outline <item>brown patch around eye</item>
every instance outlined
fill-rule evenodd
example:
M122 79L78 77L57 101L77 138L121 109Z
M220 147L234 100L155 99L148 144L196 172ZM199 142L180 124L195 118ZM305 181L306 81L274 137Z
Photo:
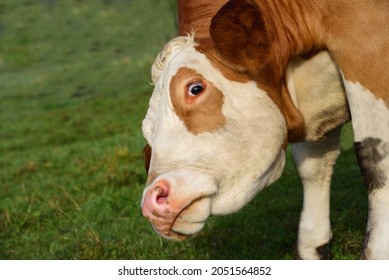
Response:
M189 131L194 134L198 134L218 129L224 126L225 122L225 116L223 115L222 108L224 101L224 97L221 91L208 81L201 75L194 70L189 68L183 67L178 70L176 74L172 77L170 85L170 94L175 113L182 120ZM188 85L194 80L201 80L206 85L202 93L198 96L187 96Z

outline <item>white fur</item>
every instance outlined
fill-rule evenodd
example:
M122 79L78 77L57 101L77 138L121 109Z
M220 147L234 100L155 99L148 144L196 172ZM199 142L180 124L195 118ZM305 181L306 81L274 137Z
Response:
M294 103L304 117L306 134L306 140L311 141L320 141L326 133L331 131L345 122L349 117L345 89L344 91L341 75L338 67L328 52L324 51L307 60L299 58L295 58L288 64L287 73L288 89ZM326 124L325 128L322 124Z
M324 123L328 124L333 122L333 117L338 116L339 123L329 125L325 128L330 130L340 125L348 117L345 94L342 84L340 73L336 64L327 52L322 52L308 60L296 58L289 64L287 73L288 89L295 105L303 115L306 127L307 141L290 145L292 149L293 159L303 183L304 191L304 200L300 220L298 238L298 255L303 259L318 259L326 256L320 256L317 248L329 243L332 236L330 221L330 184L334 165L339 154L338 142L339 136L339 129L328 135L325 130L317 130Z
M367 138L372 138L381 140L380 146L376 148L380 154L386 156L378 162L376 167L384 172L386 177L386 181L384 186L369 193L369 215L367 229L369 234L364 254L366 258L373 259L389 259L389 113L388 102L378 98L358 82L354 83L345 80L346 89L353 121L354 138L356 142L360 142Z
M389 109L388 105L389 100L384 101L384 100L378 98L365 88L358 82L354 83L353 82L345 81L345 85L353 121L354 137L355 142L359 142L368 137L377 137L388 142L389 142Z
M159 174L160 179L166 171L173 177L175 169L197 170L192 175L188 174L186 178L189 183L202 173L206 176L211 176L215 185L209 185L210 190L217 186L217 193L211 197L212 203L211 214L227 214L237 211L247 204L262 188L272 183L281 175L285 159L284 152L281 148L286 136L286 125L282 114L265 92L258 88L254 82L242 83L234 82L224 77L211 63L206 56L195 49L193 43L188 44L185 40L175 40L183 42L181 46L173 49L158 76L148 112L142 126L144 136L153 149L152 158L149 172ZM187 67L195 70L208 80L224 94L224 104L222 110L226 120L225 126L216 130L195 135L190 132L175 113L170 98L169 83L180 67ZM171 185L171 191L179 195L182 191L180 185ZM197 188L184 190L196 196ZM152 186L152 181L148 188Z
M323 141L312 143L308 142L304 142L292 145L292 151L293 157L304 187L304 202L299 225L298 248L299 256L303 259L320 259L321 257L316 248L328 244L332 237L330 221L330 187L333 168L337 158L340 153L338 145L339 134L338 130L327 136Z
M205 55L197 51L192 37L179 37L170 42L156 60L152 72L155 87L147 114L142 126L144 135L153 150L149 173L158 175L145 189L144 196L151 190L155 182L161 179L170 182L170 203L178 205L179 216L171 223L173 233L191 235L201 230L208 216L212 214L223 215L237 211L246 205L259 191L273 182L281 175L285 160L285 154L281 147L286 135L286 126L283 116L267 94L253 82L239 83L227 79L213 66ZM328 54L322 54L307 62L292 65L288 70L288 85L294 102L301 112L307 125L307 141L292 145L293 156L304 186L304 202L299 225L298 250L300 257L307 259L317 259L321 257L317 248L328 243L332 236L329 214L329 204L330 182L334 164L339 153L338 143L339 129L326 136L327 132L340 126L348 117L347 105L338 69ZM223 93L224 101L222 110L226 121L222 128L198 134L191 133L175 113L170 98L169 86L171 79L181 67L193 68ZM389 111L386 103L376 97L358 83L345 82L353 121L355 140L360 141L368 137L381 139L384 143L378 148L387 154L389 139ZM368 229L371 235L364 254L369 258L389 258L389 188L387 180L385 187L369 194L370 207ZM337 117L337 123L321 134L317 131L325 123L333 121L333 116ZM379 169L389 171L389 156L379 162Z

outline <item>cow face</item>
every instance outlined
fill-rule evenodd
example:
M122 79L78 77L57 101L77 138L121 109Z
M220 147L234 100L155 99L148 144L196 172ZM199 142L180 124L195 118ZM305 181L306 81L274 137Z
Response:
M222 215L232 213L242 208L263 188L277 179L281 174L284 164L285 153L282 147L286 136L286 126L284 118L278 108L263 90L253 81L233 81L227 78L205 53L197 51L193 37L178 37L170 42L155 61L152 69L153 81L155 85L148 111L142 126L144 136L148 143L147 153L150 158L146 165L148 169L148 178L142 201L142 211L160 235L166 238L180 240L201 230L207 218L211 215Z

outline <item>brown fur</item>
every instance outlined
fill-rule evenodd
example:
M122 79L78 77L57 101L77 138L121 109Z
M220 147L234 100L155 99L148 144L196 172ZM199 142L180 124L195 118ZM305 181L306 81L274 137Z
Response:
M175 111L178 116L185 124L188 130L194 134L197 134L211 131L223 127L225 123L225 118L222 109L224 96L219 89L214 86L211 82L207 80L200 74L195 71L195 70L183 67L178 70L176 74L172 78L170 84L170 91L172 103ZM204 92L194 97L187 96L188 84L199 81L203 81L205 87Z
M287 123L288 135L288 142L296 142L304 140L306 136L305 125L304 119L300 112L296 108L291 99L285 84L283 82L281 90L281 100L282 108L285 119Z
M389 19L389 3L383 0L373 2L365 0L351 3L345 0L334 1L282 0L277 1L261 0L232 0L223 5L226 1L222 0L209 2L203 0L197 1L189 1L179 0L179 30L181 35L195 31L196 39L200 43L199 50L207 54L219 70L228 78L234 80L255 80L260 88L266 91L284 115L288 126L288 138L292 143L306 139L306 131L304 119L299 111L292 102L284 81L284 77L287 64L294 55L310 55L328 47L341 68L347 80L360 83L389 104L389 78L386 68L389 63L389 29L385 28ZM327 131L331 124L325 122L317 128L321 131ZM381 27L372 30L371 26Z
M149 144L145 144L147 145L144 148L143 153L144 157L144 161L145 169L148 175L150 164L152 152L152 149L150 145Z
M292 142L304 140L305 135L304 122L303 118L291 100L284 81L279 77L283 75L280 69L278 74L274 73L275 68L273 63L263 64L264 59L257 55L258 45L252 45L247 43L250 39L261 38L260 33L256 28L260 28L264 23L259 21L245 22L245 25L251 27L246 29L243 33L235 31L233 26L234 18L239 18L240 20L251 19L258 10L254 3L234 3L230 1L223 9L226 13L221 12L217 13L222 6L228 1L220 0L210 2L202 0L198 1L190 1L178 0L179 35L185 35L194 31L196 41L200 42L198 50L204 53L208 56L215 67L227 78L234 81L245 82L252 80L257 80L260 88L266 91L284 115L288 126L288 140ZM246 50L244 54L237 56L237 50L241 50L251 45L251 49ZM232 23L232 28L226 39L223 33ZM217 50L223 44L221 59L215 51L214 46ZM265 49L270 46L264 39L259 44L264 43L263 48ZM233 9L236 5L238 11L231 15L229 9ZM210 35L209 30L211 30L215 44L209 41ZM228 48L222 43L224 41L233 43ZM262 56L267 59L270 56L265 52ZM248 71L261 67L261 71ZM234 61L229 61L227 57L231 57L235 59ZM282 87L282 96L278 93ZM237 67L243 60L244 64ZM211 28L211 19L214 24ZM220 30L219 36L216 34ZM223 53L227 51L227 56Z
M157 176L158 174L153 171L151 172L149 172L150 168L150 164L152 155L152 149L150 145L148 144L146 144L144 150L143 149L144 160L144 164L147 175L147 184L148 184L153 181Z
M209 28L211 21L213 17L216 13L228 0L211 0L213 1L205 0L177 0L178 12L178 27L179 35L184 36L195 32L196 40L209 39Z
M310 20L309 24L305 22L305 14L312 4L298 5L303 1L296 2L288 0L270 1L240 0L231 0L221 8L211 22L210 33L217 50L221 55L222 59L238 70L247 71L254 73L267 84L277 85L284 73L290 58L295 54L309 53L313 50L323 48L320 38L320 18Z
M323 49L329 49L342 70L347 80L360 83L374 94L388 103L389 97L389 75L387 69L389 62L389 30L388 26L389 18L389 2L385 0L370 1L366 0L357 1L341 0L336 1L288 0L271 1L267 0L230 0L217 14L212 21L210 34L222 59L231 66L241 71L249 71L258 74L258 78L264 83L274 88L285 71L287 62L295 55L308 54ZM280 93L280 88L275 90Z
M324 22L325 27L331 35L328 38L328 45L332 54L342 70L346 80L353 82L358 82L379 98L383 99L389 108L389 73L388 69L389 65L389 1L385 0L370 1L366 0L354 1L350 5L350 1L342 0L344 1L328 1L326 12L332 16L327 18Z
M304 119L293 103L286 87L283 77L289 57L280 55L279 49L270 43L275 35L272 31L273 25L266 22L265 18L258 16L262 13L254 1L229 1L217 14L212 21L210 29L215 48L218 52L220 56L220 60L240 72L248 73L252 79L257 81L258 86L262 89L266 91L284 115L288 129L288 140L291 142L302 141L305 137Z

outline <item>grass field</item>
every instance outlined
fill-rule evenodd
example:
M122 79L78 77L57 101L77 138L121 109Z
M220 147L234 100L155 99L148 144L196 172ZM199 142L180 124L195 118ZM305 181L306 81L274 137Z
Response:
M175 20L175 0L1 0L0 8L0 259L293 259L299 215L302 202L302 188L290 156L282 178L263 192L239 213L224 217L212 217L198 236L182 243L166 241L156 235L147 221L141 215L139 204L146 177L143 167L142 151L144 143L140 128L151 92L149 69L157 53L169 39L176 35ZM331 201L334 238L332 245L334 259L359 259L367 212L366 197L353 152L350 127L346 126L342 142L343 153L339 159L334 177Z

